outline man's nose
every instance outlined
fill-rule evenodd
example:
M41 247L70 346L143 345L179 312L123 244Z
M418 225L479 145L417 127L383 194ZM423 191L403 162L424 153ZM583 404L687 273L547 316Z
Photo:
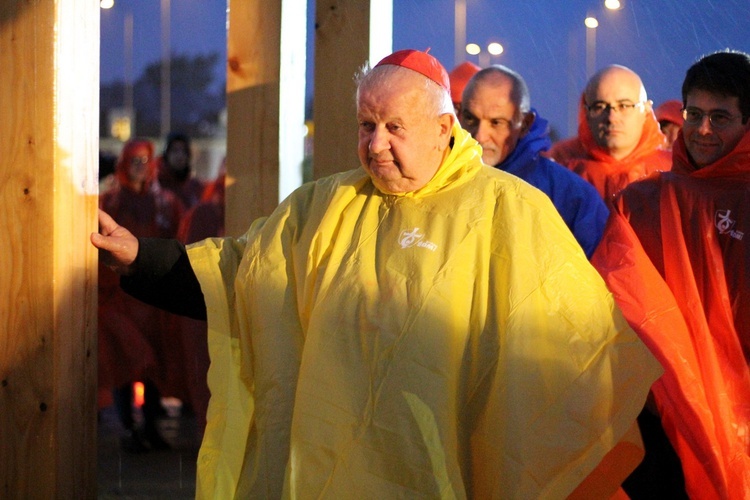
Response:
M370 152L376 155L385 150L390 149L388 134L386 130L382 128L377 128L371 133L369 148Z
M487 140L489 136L488 131L489 133L489 125L483 122L479 122L476 127L474 134L474 139L481 144Z
M609 105L602 113L601 117L601 121L605 123L609 123L613 121L621 119L622 113L618 112Z
M703 135L707 135L712 133L712 130L710 122L710 116L706 114L706 115L702 116L698 129L698 132Z

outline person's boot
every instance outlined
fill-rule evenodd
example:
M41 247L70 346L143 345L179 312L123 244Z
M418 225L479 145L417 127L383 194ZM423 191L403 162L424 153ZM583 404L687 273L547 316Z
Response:
M131 453L141 453L149 451L149 447L140 435L135 428L135 424L133 416L133 393L132 384L128 383L113 390L113 398L116 410L120 421L124 429L124 433L120 438L120 446L122 450Z
M153 450L165 450L171 448L170 444L162 437L158 427L158 420L165 411L161 404L161 399L159 391L151 381L144 381L144 403L142 407L144 426L143 436Z

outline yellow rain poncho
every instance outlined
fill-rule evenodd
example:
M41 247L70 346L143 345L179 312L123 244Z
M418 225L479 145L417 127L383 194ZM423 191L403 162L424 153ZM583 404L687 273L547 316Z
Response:
M199 455L198 496L206 498L384 498L407 497L458 498L559 498L570 494L624 435L634 421L660 368L618 312L606 287L545 195L511 175L481 164L478 144L456 125L453 146L433 179L420 190L399 196L379 193L363 170L345 172L300 187L267 218L256 221L242 239L208 239L189 248L189 257L205 295L209 324L211 400L206 435Z

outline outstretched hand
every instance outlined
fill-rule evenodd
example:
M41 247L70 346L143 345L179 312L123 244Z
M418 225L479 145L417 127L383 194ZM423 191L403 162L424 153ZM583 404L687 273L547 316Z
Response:
M101 250L100 257L105 265L120 275L125 275L132 274L134 270L133 265L137 255L139 246L137 238L129 231L125 228L119 225L105 212L100 209L98 213L99 225L99 233L92 233L90 239L92 244L96 247Z

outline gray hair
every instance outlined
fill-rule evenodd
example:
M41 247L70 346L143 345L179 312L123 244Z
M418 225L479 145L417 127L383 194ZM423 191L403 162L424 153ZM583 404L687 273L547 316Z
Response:
M372 68L366 63L355 73L354 80L357 88L356 93L356 101L359 102L360 92L364 89L375 87L386 88L391 85L393 75L399 72L406 71L414 72L413 70L395 65L388 64ZM423 88L428 107L425 112L439 116L446 113L454 113L453 105L448 91L444 88L425 76Z
M503 65L496 64L481 70L472 77L466 86L463 93L463 101L465 102L475 91L476 86L486 80L494 77L498 75L508 78L511 82L512 87L510 97L514 105L518 108L518 112L522 115L530 111L530 93L527 84L521 75L515 71Z

